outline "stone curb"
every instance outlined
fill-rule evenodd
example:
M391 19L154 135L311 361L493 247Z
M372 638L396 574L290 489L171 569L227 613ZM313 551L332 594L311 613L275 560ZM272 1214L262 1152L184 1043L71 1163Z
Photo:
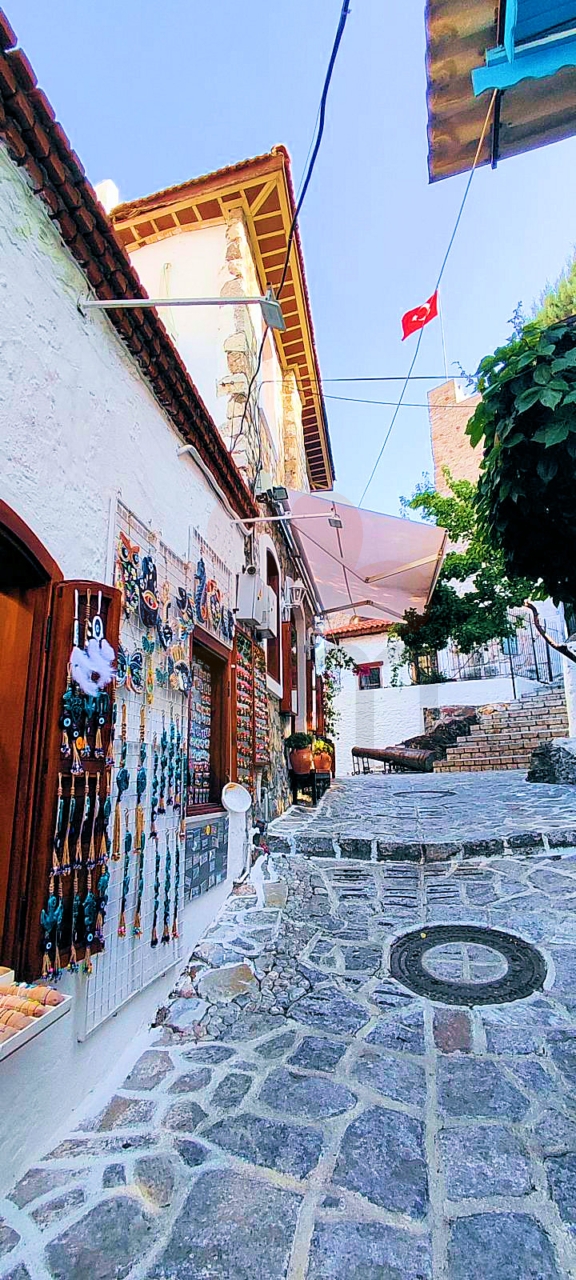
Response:
M550 848L576 846L576 828L559 828L546 831L518 831L492 839L439 840L434 842L408 841L396 842L367 837L353 837L336 834L331 838L294 833L288 842L284 837L272 836L269 840L271 851L289 856L294 854L310 858L386 861L434 862L456 857L468 858L501 856L508 851L515 850L542 852Z

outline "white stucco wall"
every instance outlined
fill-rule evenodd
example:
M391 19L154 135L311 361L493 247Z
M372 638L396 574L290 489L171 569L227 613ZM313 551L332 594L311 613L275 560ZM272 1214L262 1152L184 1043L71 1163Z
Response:
M150 297L178 297L199 298L218 297L228 276L226 264L226 226L222 224L174 235L139 248L130 254L132 263ZM226 404L217 394L217 384L228 370L224 348L225 339L234 332L234 307L193 307L162 309L162 317L209 411L219 426L226 424Z
M86 280L62 243L53 224L4 150L0 150L0 494L42 541L67 578L106 580L110 523L116 493L183 558L187 556L189 526L196 527L235 574L242 566L242 536L191 457L177 457L180 440L104 314L92 312L82 319L76 301L87 293ZM63 985L75 995L75 1011L1 1064L4 1121L0 1125L0 1189L7 1185L49 1146L57 1129L155 1012L174 980L174 971L153 984L81 1044L76 1041L86 978L66 974ZM194 901L184 914L185 943L189 947L215 915L241 865L242 839L231 851L228 883ZM25 1100L33 1099L33 1121Z
M477 706L513 700L514 695L511 678L505 677L483 680L458 681L426 685L411 685L405 668L399 675L408 682L400 687L390 687L392 672L385 634L343 641L343 646L357 664L382 662L382 688L360 690L356 673L345 669L341 674L341 688L336 699L336 708L339 715L336 731L337 755L337 772L341 777L352 773L352 750L354 746L381 748L396 744L424 732L424 709L451 706ZM528 695L543 687L534 681L519 678L515 681L517 698Z

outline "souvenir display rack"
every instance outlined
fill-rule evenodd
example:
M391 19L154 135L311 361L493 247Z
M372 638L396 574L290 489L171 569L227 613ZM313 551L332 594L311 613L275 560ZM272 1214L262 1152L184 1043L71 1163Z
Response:
M208 804L210 800L210 746L212 711L212 675L210 667L199 658L195 658L192 664L192 684L190 701L189 752L189 803L194 806Z
M234 659L235 712L234 716L236 744L236 766L235 775L237 781L252 791L254 782L253 733L253 714L254 692L252 640L244 633L237 631Z
M136 993L178 961L182 954L179 919L183 903L184 821L187 799L188 704L190 688L190 643L194 626L193 571L121 503L117 503L115 580L123 598L116 694L115 761L111 792L109 880L107 910L103 931L105 951L95 958L87 993L83 1038Z
M46 740L41 811L44 816L35 836L36 851L29 894L28 925L17 970L27 978L56 979L64 965L73 970L82 964L89 973L92 956L103 946L102 927L106 908L108 849L107 841L113 750L113 685L105 682L103 689L90 684L88 694L82 686L94 665L85 652L96 645L95 662L101 664L101 675L112 672L111 662L116 652L120 607L117 591L103 584L79 581L59 584L54 592L51 633L48 640L50 694L46 710Z
M265 653L261 646L255 643L247 633L237 630L233 658L233 718L236 728L235 757L233 763L235 780L241 783L253 794L255 769L265 767L270 761L268 697Z
M253 645L254 661L254 762L256 767L265 767L270 761L269 722L266 658L264 651L259 645Z

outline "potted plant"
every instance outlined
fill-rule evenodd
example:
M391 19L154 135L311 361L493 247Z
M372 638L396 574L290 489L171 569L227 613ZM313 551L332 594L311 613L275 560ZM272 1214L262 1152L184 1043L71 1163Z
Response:
M313 735L307 733L297 732L291 734L286 740L285 744L290 756L290 766L294 773L301 774L308 774L314 769L312 747Z
M331 744L325 739L318 736L313 740L313 756L315 771L323 773L330 773L332 769L332 763L333 757Z

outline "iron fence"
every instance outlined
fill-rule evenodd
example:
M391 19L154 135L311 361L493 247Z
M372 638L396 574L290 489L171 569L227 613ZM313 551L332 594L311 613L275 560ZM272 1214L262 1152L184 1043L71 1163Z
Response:
M436 672L440 679L455 681L486 679L502 676L532 680L550 684L562 675L562 656L548 645L533 626L532 619L528 618L523 626L513 637L499 641L493 641L467 655L461 653L453 646L437 654ZM554 642L561 643L564 637L557 629L547 626L546 632ZM431 678L428 674L425 679Z

